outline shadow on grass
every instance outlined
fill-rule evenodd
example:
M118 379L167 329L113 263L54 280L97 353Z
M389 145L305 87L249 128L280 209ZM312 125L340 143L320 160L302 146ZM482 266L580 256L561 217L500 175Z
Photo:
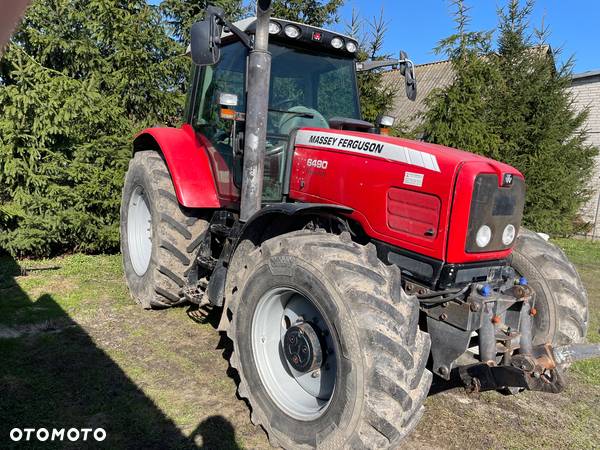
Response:
M0 448L44 448L181 449L199 448L208 449L237 449L234 426L224 417L212 416L200 423L190 436L183 435L174 422L167 417L121 369L61 307L51 296L46 294L35 300L30 298L17 284L15 277L23 275L23 271L14 259L2 256L0 260ZM33 434L31 441L12 442L9 432L14 428L78 429L103 428L106 432L106 439L98 443L89 431L87 441L69 442L66 436L63 440L39 442ZM38 318L23 323L22 317L31 317Z

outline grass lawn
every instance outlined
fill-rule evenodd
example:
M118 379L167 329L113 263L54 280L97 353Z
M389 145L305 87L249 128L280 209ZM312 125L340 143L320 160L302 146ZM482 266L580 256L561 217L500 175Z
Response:
M144 311L130 301L124 284L119 256L95 256L74 255L48 260L18 262L6 257L0 259L0 448L36 448L32 443L16 445L8 439L11 428L105 428L108 437L101 447L154 449L177 448L236 449L241 448L269 448L265 434L250 423L247 406L235 396L236 374L227 367L228 342L215 331L214 323L199 323L189 318L185 307L162 311ZM454 389L428 397L427 412L406 447L423 449L468 448L600 448L600 360L575 364L570 373L570 384L566 391L557 395L528 392L510 398L493 392L470 397L461 389ZM578 240L558 240L579 270L589 293L591 316L588 340L600 343L600 245ZM96 448L97 442L38 443L38 448Z

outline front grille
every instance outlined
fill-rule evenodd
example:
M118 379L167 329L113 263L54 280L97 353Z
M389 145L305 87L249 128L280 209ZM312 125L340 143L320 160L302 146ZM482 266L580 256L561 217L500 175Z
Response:
M499 187L497 174L481 174L476 178L472 197L466 247L466 251L470 253L477 253L503 250L512 247L512 243L508 245L502 244L502 233L507 224L513 224L518 232L522 217L525 198L525 187L524 180L520 177L513 177L512 185ZM490 242L484 249L476 245L476 233L482 225L488 225L492 231L492 237Z

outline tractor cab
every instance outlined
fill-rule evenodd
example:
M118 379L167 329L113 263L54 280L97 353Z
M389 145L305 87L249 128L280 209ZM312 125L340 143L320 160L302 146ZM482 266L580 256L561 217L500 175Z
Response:
M278 202L282 200L284 181L291 151L290 140L299 128L339 129L378 132L374 124L361 120L360 106L356 75L356 70L369 70L355 61L359 43L351 37L299 23L274 18L269 21L269 39L268 50L271 56L271 68L268 89L268 106L264 160L263 202ZM246 97L248 89L248 57L250 49L245 39L240 39L239 33L244 33L250 40L254 35L257 19L249 18L232 24L238 35L226 29L221 34L218 61L210 65L192 65L192 70L186 108L186 119L209 150L214 171L219 174L218 188L221 195L235 202L238 198L242 177L243 143L245 135Z

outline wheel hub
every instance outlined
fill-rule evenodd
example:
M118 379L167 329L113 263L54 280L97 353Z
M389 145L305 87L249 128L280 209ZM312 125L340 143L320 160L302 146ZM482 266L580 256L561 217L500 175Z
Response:
M321 367L323 360L323 353L317 333L311 325L307 322L300 322L288 329L284 336L283 343L285 357L290 365L297 371L301 373L311 372Z
M129 256L132 266L136 274L141 277L145 274L148 269L150 263L152 251L152 219L151 212L147 195L142 186L137 186L132 193L129 201L127 221L127 232Z
M257 369L262 382L273 401L290 416L300 420L314 420L325 412L333 396L337 375L336 346L328 325L323 315L311 300L292 289L281 287L266 292L258 302L253 318L252 333L252 350Z

